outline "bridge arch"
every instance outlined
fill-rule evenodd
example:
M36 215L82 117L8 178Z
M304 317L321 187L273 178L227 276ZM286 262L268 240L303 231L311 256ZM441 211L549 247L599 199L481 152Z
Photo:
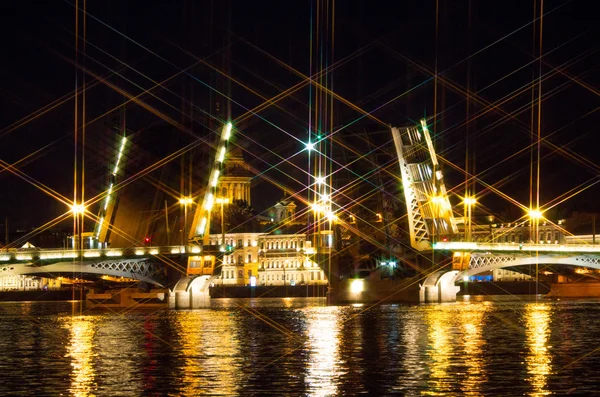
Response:
M472 253L469 262L469 266L467 270L462 271L458 277L470 276L485 272L503 268L537 264L558 265L566 265L591 268L600 269L600 255L580 254L566 255L548 254L527 256L523 255L499 254L484 254Z
M159 267L147 258L134 258L128 259L124 258L116 260L106 260L81 262L65 261L42 265L38 265L31 263L8 263L0 265L0 276L19 275L26 275L47 277L50 274L54 275L63 273L68 274L88 274L105 275L117 277L122 277L149 283L161 288L164 287L155 277Z
M420 302L445 302L456 301L456 295L460 289L460 287L455 286L455 282L460 275L458 270L449 271L445 270L440 270L442 271L435 272L429 275L420 286Z
M189 309L210 308L210 301L209 288L216 276L202 275L193 275L181 278L177 283L169 295L169 308L176 309Z

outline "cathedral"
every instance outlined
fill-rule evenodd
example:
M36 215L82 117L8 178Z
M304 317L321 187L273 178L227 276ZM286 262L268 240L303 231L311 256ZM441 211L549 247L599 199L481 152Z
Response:
M226 286L242 286L327 285L325 273L307 255L311 250L311 244L306 235L306 221L297 218L296 213L297 206L291 198L285 197L272 206L268 212L269 216L254 216L253 221L257 229L250 228L241 228L236 225L229 225L230 231L225 230L223 243L220 227L220 219L213 218L211 232L210 245L225 245L231 247L231 253L224 256L221 276L214 284ZM242 201L249 206L251 202L251 184L254 175L244 161L242 151L236 147L230 153L219 182L219 194L231 203Z

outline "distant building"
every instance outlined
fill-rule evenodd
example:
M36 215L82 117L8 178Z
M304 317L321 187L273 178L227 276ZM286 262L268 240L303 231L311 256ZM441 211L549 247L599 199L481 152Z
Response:
M47 289L50 290L56 290L60 289L62 284L60 279L55 279L23 275L13 275L9 276L4 276L0 277L0 291L27 291Z

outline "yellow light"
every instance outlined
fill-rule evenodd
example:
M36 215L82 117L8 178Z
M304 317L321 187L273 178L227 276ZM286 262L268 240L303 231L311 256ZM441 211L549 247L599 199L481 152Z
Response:
M209 193L205 207L205 209L209 211L211 210L214 203L214 195L211 193Z
M364 280L362 279L355 279L351 282L350 287L350 291L353 293L360 293L364 291Z
M218 183L220 172L219 170L215 170L211 186L214 187L216 187Z
M223 147L221 147L219 155L217 161L221 163L224 161L225 153L226 149L223 145Z
M331 221L334 221L338 219L337 215L336 215L331 211L327 211L326 214L327 219Z
M225 131L224 136L224 140L228 140L230 138L232 129L232 124L233 123L229 122L225 125L224 129Z
M179 203L185 205L192 204L194 200L188 197L183 197L179 199Z
M320 212L324 211L324 207L321 205L317 203L313 203L312 205L311 203L311 207L314 212Z
M71 208L71 212L75 214L81 214L85 212L85 208L83 204L74 204L70 206Z
M144 255L144 250L136 250L135 253L135 255Z
M316 183L319 184L324 184L325 182L325 178L323 177L317 177L316 179Z
M96 251L92 251L94 252L86 252L83 254L85 258L86 257L100 257L100 252Z
M544 216L542 216L542 212L538 209L530 209L528 215L530 219L540 219Z
M153 255L157 255L159 253L158 249L154 248L150 250L150 254Z
M203 235L206 227L207 219L205 216L204 218L202 218L199 229L199 234L202 235Z
M476 204L477 200L473 197L465 197L463 201L465 205L469 205L468 206Z

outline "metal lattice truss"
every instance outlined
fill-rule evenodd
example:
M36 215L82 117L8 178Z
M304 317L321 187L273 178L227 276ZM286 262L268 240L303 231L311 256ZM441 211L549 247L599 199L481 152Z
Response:
M162 286L158 276L159 266L153 263L147 258L135 258L131 259L122 259L95 261L75 262L61 262L38 266L31 263L27 263L3 264L0 268L0 276L11 275L27 275L54 276L61 273L96 274L127 278L147 282L158 286Z
M471 275L502 268L526 265L545 264L568 265L600 269L600 254L555 254L531 255L518 253L512 254L500 253L496 254L490 253L471 253L468 268L463 275Z
M125 260L105 261L88 264L91 268L99 270L102 273L108 274L113 273L117 273L121 275L127 274L129 278L138 278L133 276L152 277L157 270L157 267L147 259L131 259Z
M425 120L421 120L421 125L400 129L394 127L391 129L400 166L409 224L411 246L420 251L431 250L433 236L437 241L444 237L448 237L458 232L436 155Z

